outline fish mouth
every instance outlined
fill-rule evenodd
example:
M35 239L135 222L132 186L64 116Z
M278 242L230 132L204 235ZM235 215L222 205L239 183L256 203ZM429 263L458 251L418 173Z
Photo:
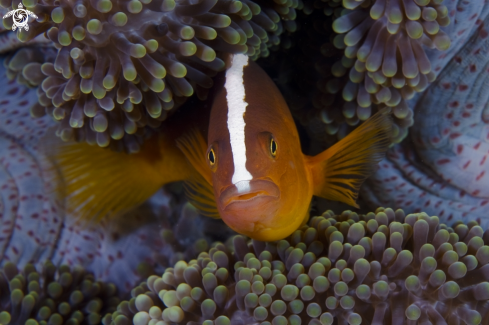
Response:
M223 209L231 205L247 205L256 200L266 199L267 200L277 200L280 196L280 191L277 185L272 181L268 179L255 179L257 180L245 181L240 181L225 188L221 193L219 199Z

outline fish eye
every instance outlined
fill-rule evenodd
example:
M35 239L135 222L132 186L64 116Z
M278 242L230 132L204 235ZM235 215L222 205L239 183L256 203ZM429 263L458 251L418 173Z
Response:
M277 149L278 147L276 142L273 137L272 139L271 137L270 144L270 152L273 157L275 157L277 153Z
M211 166L215 166L214 165L216 161L215 153L213 149L211 148L208 153L208 159Z

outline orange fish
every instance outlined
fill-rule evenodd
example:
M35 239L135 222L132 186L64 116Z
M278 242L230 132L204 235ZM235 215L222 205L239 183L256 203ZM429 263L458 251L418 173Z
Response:
M233 55L228 69L217 83L209 118L194 117L194 122L188 121L191 115L177 112L175 120L169 119L167 128L146 142L138 153L130 155L80 143L60 144L52 155L65 184L65 205L69 212L94 220L113 216L141 204L163 185L175 181L185 181L189 200L205 215L221 218L231 228L237 232L258 240L269 241L284 239L308 220L310 203L313 195L355 206L359 188L385 154L390 144L391 124L389 112L384 110L373 116L332 147L313 157L302 154L298 133L287 104L274 83L260 67L243 55Z

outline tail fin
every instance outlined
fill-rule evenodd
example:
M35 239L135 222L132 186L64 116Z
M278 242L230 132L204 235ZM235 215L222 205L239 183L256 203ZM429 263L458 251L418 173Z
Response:
M380 111L366 121L352 132L346 137L325 151L313 157L309 158L308 163L314 184L314 195L331 200L343 202L358 208L356 201L358 196L358 192L361 185L368 176L374 171L377 164L383 158L391 143L391 132L392 122L390 116L390 109L387 108Z
M57 190L63 197L66 212L82 220L96 222L100 221L104 218L110 218L129 210L141 204L152 195L163 185L170 182L181 180L188 175L184 169L191 168L179 150L168 140L164 142L161 136L155 136L147 140L141 148L140 152L133 154L127 154L123 152L117 152L84 143L64 142L52 135L43 148L55 167L57 176L60 180Z

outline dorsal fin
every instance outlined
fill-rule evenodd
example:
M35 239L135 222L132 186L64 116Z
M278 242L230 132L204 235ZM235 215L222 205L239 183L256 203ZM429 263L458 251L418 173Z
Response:
M343 202L358 208L356 201L358 196L358 192L361 185L364 181L375 169L377 164L384 156L391 143L391 132L392 122L390 116L390 109L387 108L380 111L358 127L346 137L328 149L313 157L308 157L308 164L311 171L312 178L314 185L314 195L331 200Z
M206 160L207 144L201 133L199 132L197 128L192 128L187 132L176 140L177 145L190 163L197 172L195 176L189 177L185 182L186 193L189 200L203 215L214 218L220 218L216 205L212 183L212 175Z
M170 182L182 180L189 175L191 166L187 163L185 158L170 139L163 140L161 136L155 135L144 143L138 153L128 154L90 145L86 143L64 142L56 138L48 140L50 146L45 151L57 170L60 182L57 191L64 197L66 213L85 221L96 222L100 221L104 218L110 218L127 211L139 205L151 196L163 185Z

